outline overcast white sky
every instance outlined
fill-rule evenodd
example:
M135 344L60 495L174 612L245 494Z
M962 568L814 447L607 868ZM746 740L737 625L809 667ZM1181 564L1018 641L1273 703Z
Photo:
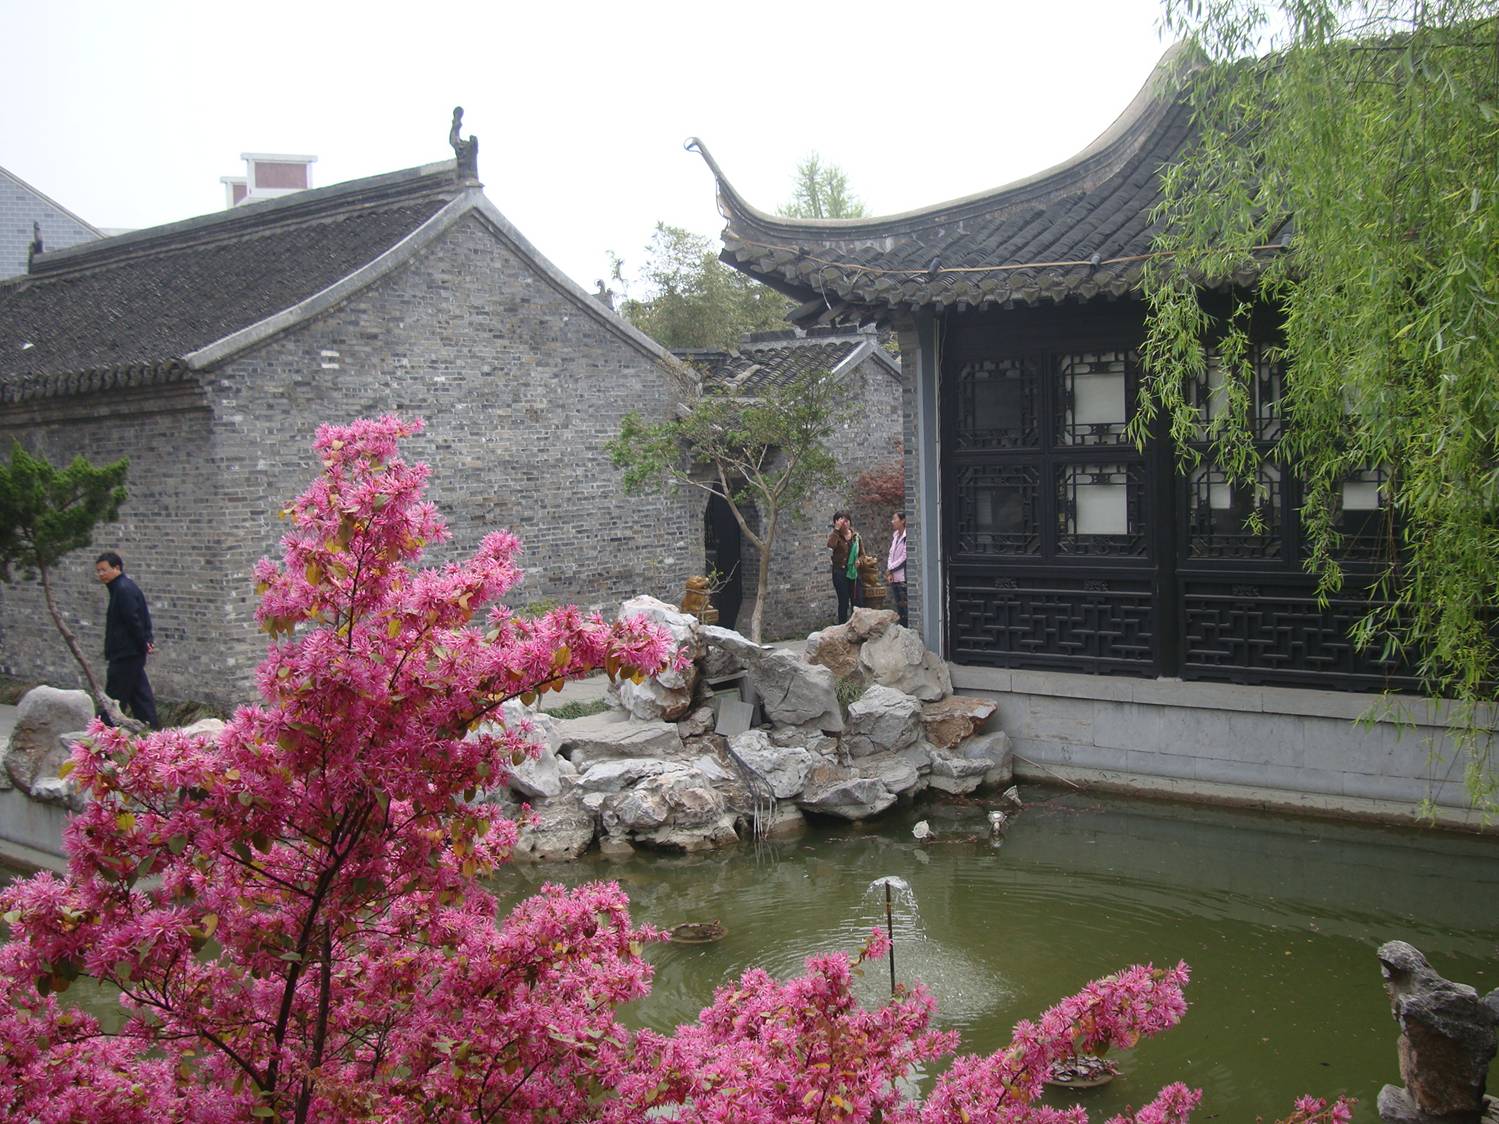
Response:
M892 213L993 187L1056 163L1083 148L1124 109L1166 47L1158 31L1160 0L947 0L697 3L416 3L254 0L238 3L162 0L0 0L0 165L98 227L140 228L222 209L220 176L243 174L242 152L316 154L315 187L446 158L451 107L465 106L464 133L480 136L480 173L490 198L538 249L586 288L605 273L609 249L634 267L658 219L713 236L720 228L709 171L681 142L697 134L750 203L770 211L786 203L796 162L814 150L845 169L857 194L875 214Z

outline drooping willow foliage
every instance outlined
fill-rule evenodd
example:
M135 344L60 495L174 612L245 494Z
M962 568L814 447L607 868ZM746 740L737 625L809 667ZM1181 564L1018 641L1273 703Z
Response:
M1137 440L1163 415L1184 459L1202 424L1185 389L1206 370L1205 346L1220 351L1225 406L1209 427L1213 458L1238 483L1253 484L1262 450L1250 439L1251 321L1257 307L1279 309L1285 370L1282 434L1271 454L1303 482L1302 533L1322 597L1367 593L1371 607L1353 635L1358 644L1406 659L1431 697L1454 700L1468 788L1476 803L1492 813L1498 788L1489 732L1499 677L1499 147L1499 3L1471 0L1166 0L1165 26L1195 47L1183 53L1200 137L1186 157L1164 172L1163 231L1144 284L1150 308ZM1371 584L1339 565L1341 484L1369 469L1382 472L1385 524L1378 576ZM1237 294L1221 307L1202 294L1216 290Z

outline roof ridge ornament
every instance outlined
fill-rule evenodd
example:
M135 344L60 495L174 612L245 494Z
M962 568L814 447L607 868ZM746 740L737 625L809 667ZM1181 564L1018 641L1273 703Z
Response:
M460 182L478 179L477 165L478 147L478 137L471 134L468 140L459 139L464 109L459 105L453 111L449 139L449 144L454 150L457 163L456 170L456 177Z

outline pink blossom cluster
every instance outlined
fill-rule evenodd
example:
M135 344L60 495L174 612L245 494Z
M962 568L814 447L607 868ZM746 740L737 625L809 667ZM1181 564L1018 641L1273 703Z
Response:
M280 563L259 563L260 622L273 641L256 677L264 702L239 710L218 737L166 731L137 738L96 725L69 761L75 782L92 799L66 830L67 876L35 875L0 892L9 939L0 951L0 1118L46 1122L413 1121L639 1121L653 1116L704 1121L1082 1122L1083 1112L1031 1106L1051 1060L1136 1042L1181 1018L1186 969L1132 968L1096 982L1017 1030L1010 1045L986 1058L960 1057L923 1104L908 1097L911 1073L953 1050L956 1036L930 1030L934 1002L919 988L871 1011L854 1000L851 978L886 947L878 931L860 957L812 957L803 976L781 983L754 969L672 1036L625 1030L615 1010L647 992L651 976L641 948L660 934L633 924L618 885L547 886L502 917L480 880L510 855L517 828L480 796L537 749L498 709L601 666L613 677L650 674L674 659L669 636L637 619L610 624L567 607L530 621L513 617L500 600L519 578L514 537L491 533L469 560L420 569L421 550L448 534L423 494L428 470L402 461L397 445L421 426L389 417L318 430L319 479L289 507ZM118 991L121 1016L109 1025L57 998L80 979ZM1185 1122L1199 1095L1174 1084L1121 1124ZM1346 1108L1298 1103L1295 1124L1344 1124Z

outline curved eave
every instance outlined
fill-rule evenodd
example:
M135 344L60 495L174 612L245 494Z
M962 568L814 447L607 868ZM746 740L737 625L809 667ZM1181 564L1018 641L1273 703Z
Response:
M794 219L756 209L733 185L701 139L690 137L684 147L701 155L716 179L721 215L730 223L810 243L881 239L915 228L956 221L970 214L986 212L1057 194L1085 181L1101 167L1107 167L1141 144L1170 110L1185 71L1187 44L1178 42L1166 51L1128 106L1107 129L1079 153L1047 169L991 189L891 215L852 219Z

